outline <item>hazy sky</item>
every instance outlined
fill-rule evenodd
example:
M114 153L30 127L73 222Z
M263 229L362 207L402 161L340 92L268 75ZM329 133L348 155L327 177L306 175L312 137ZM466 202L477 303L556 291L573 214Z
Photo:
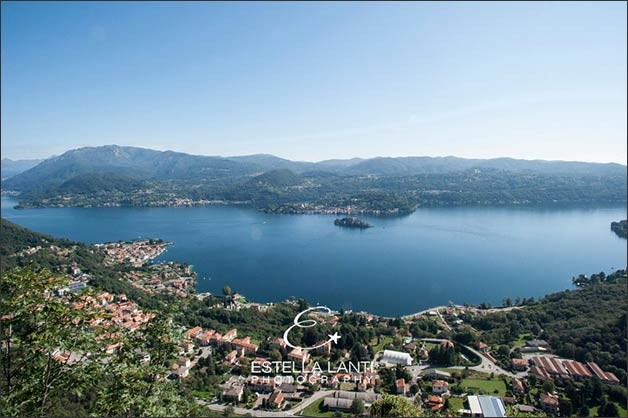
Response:
M2 156L12 158L46 157L76 147L110 144L131 145L209 155L269 153L292 159L315 160L331 158L411 155L531 158L626 162L627 118L627 3L249 3L2 3Z

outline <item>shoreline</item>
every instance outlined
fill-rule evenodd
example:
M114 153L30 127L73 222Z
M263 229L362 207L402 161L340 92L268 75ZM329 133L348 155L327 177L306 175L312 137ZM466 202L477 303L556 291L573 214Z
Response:
M389 210L363 209L349 209L337 207L290 210L281 210L281 208L273 208L255 207L248 201L203 200L169 204L165 203L138 205L125 205L113 202L93 205L88 204L84 205L37 205L37 204L22 206L18 200L18 195L13 194L9 191L1 191L2 200L9 199L15 202L10 209L19 210L78 208L96 208L100 209L131 208L143 209L150 208L193 208L219 206L230 206L251 209L265 214L280 215L352 215L367 216L377 218L400 218L411 215L423 209L484 208L540 209L597 208L601 209L605 208L628 207L628 200L616 201L596 201L592 200L576 201L519 202L477 204L444 204L422 205L418 204L411 210L401 210L397 208Z

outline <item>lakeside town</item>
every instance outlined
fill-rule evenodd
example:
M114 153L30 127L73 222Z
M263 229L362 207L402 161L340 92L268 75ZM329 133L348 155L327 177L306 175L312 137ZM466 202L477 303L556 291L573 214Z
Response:
M181 337L177 344L178 357L172 359L167 379L183 381L207 374L210 367L219 382L215 388L198 391L198 402L210 410L224 414L277 415L358 415L367 413L374 403L386 396L403 398L423 412L435 415L472 416L554 416L561 413L565 387L573 382L593 381L605 385L616 385L621 382L615 374L598 366L594 359L584 363L556 355L547 341L524 337L503 354L503 346L493 347L482 341L463 343L454 339L431 337L419 338L410 331L417 326L431 329L433 334L482 333L468 323L469 319L489 313L524 308L520 306L490 309L452 304L433 308L397 319L382 317L364 312L310 313L310 317L336 331L343 316L350 315L358 319L365 329L373 330L384 325L393 328L391 335L379 336L361 349L370 354L368 369L357 372L337 368L354 357L353 349L336 350L333 342L317 341L318 349L311 351L289 347L281 336L262 338L241 334L237 327L221 330L207 329L200 326L180 327ZM169 243L159 240L139 240L135 241L100 244L94 246L106 254L104 263L111 266L124 265L132 267L121 276L135 287L149 294L162 293L185 299L190 297L211 303L211 309L235 312L252 310L263 314L275 308L277 304L262 304L248 301L243 295L226 290L220 299L210 294L194 294L195 275L190 267L174 263L152 263L153 259L164 252ZM77 264L69 268L69 282L56 290L57 296L71 300L75 309L98 308L100 313L91 322L92 327L109 328L114 325L132 333L139 330L159 313L146 313L123 294L99 293L83 297L79 294L89 288L90 275L83 273ZM285 374L259 373L260 365L289 361L301 365L298 371ZM53 246L47 247L36 246L20 252L24 257L45 249L66 257L72 250ZM61 350L53 355L59 361L79 361L79 354ZM119 342L101 347L108 355L115 355L124 344ZM150 356L139 353L142 362L150 363ZM295 305L294 300L282 303Z

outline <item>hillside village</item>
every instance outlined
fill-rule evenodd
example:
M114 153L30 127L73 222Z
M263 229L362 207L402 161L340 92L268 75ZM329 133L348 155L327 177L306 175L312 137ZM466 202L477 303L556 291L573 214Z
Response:
M154 378L175 381L193 389L197 401L209 410L217 413L262 416L268 414L332 416L369 414L369 409L395 398L433 416L569 416L577 413L577 392L587 390L618 408L618 414L627 414L620 402L622 378L598 365L595 357L583 362L559 356L548 341L524 333L509 345L492 346L481 339L487 334L475 326L488 314L526 309L526 305L490 309L452 304L433 308L401 318L387 318L364 312L338 311L308 314L323 328L320 332L301 336L313 340L305 346L319 346L314 350L291 348L281 337L285 326L274 327L275 334L260 333L252 319L230 325L222 319L210 328L187 317L177 324L176 348L169 358L168 373ZM105 263L112 267L125 266L119 278L142 292L175 299L214 318L258 318L260 322L279 314L280 323L287 324L306 306L302 300L263 304L250 301L241 294L225 291L223 296L194 293L195 276L189 267L174 263L152 263L153 258L162 253L167 244L156 240L101 244L94 248L105 251ZM147 310L124 294L104 291L93 286L96 275L87 272L71 257L78 248L45 243L20 250L19 257L29 257L51 253L66 281L54 290L55 295L78 309L97 312L89 324L93 329L106 331L100 350L110 357L124 351L124 334L140 332L161 312ZM54 352L54 359L65 365L87 360L85 355L60 348ZM151 365L150 355L140 350L136 354L139 363ZM287 371L270 369L266 366L285 363L298 365ZM362 361L370 366L362 371L351 370L345 365ZM605 277L625 280L624 270ZM339 334L337 342L325 340L333 334ZM371 336L367 342L352 333Z

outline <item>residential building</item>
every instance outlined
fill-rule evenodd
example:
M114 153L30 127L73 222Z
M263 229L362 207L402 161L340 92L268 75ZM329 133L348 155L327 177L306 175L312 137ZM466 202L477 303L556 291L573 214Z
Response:
M434 412L439 410L443 408L444 404L442 397L441 397L437 395L428 395L425 404L428 408Z
M225 362L229 364L234 364L237 360L238 356L238 352L237 350L233 350L225 356Z
M251 343L251 340L249 336L246 337L242 339L235 339L230 343L237 347L243 349L245 354L249 354L252 355L256 353L259 347L255 344Z
M220 340L222 341L220 342L232 342L237 336L237 329L231 329L231 330L224 334Z
M552 414L557 414L559 409L559 400L558 396L548 393L541 393L539 399L541 407L543 410Z
M297 347L292 350L288 353L288 358L292 360L297 363L305 364L309 362L310 356L308 352L304 351L300 348Z
M223 392L223 399L227 401L231 401L237 403L242 401L243 394L244 390L244 387L240 385L234 385L230 387L230 388Z
M439 380L433 380L432 383L432 392L436 394L448 394L449 392L449 384L447 381Z
M269 397L267 405L272 408L279 409L281 408L284 402L285 398L281 390L275 390Z
M249 389L253 392L264 393L272 393L275 389L276 385L274 379L270 378L264 379L266 378L261 378L254 376L247 380L247 385Z
M513 379L512 384L513 392L521 394L525 392L525 388L522 381L517 379Z
M527 359L519 358L512 358L511 362L513 369L520 371L523 371L527 369L528 365L528 361Z
M270 347L270 348L275 349L286 348L286 345L285 341L281 338L277 337L271 342Z
M198 326L196 326L186 331L186 336L189 338L194 338L198 335L203 331L202 327Z
M396 394L405 396L407 391L405 379L401 378L402 379L397 379L395 383L395 390Z

